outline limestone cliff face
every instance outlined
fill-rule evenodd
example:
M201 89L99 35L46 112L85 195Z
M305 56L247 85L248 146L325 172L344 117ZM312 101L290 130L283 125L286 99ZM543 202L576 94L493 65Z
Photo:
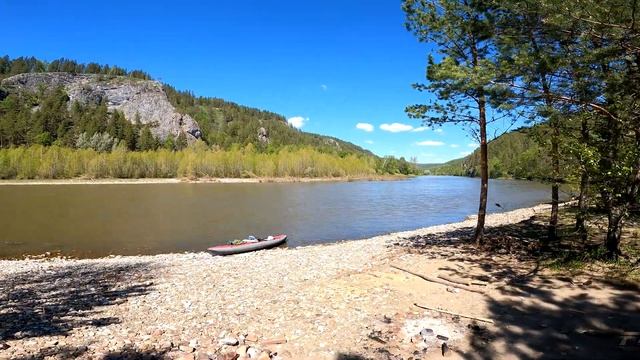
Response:
M36 92L41 87L52 88L58 86L63 86L70 98L70 103L77 101L83 104L99 104L104 98L110 111L117 110L122 112L129 121L133 122L138 116L141 123L150 125L153 134L163 140L170 135L177 136L183 131L187 136L188 140L192 141L201 136L201 132L197 122L188 115L178 113L169 101L160 83L153 81L101 75L60 73L24 73L4 79L0 84L9 91L25 91Z

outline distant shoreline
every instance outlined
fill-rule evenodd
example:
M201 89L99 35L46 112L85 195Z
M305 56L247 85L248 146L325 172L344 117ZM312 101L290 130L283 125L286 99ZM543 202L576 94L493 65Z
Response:
M323 182L340 182L363 181L393 181L410 179L413 176L403 175L375 175L377 176L357 177L326 177L316 178L282 177L250 178L200 178L196 179L180 178L148 178L126 179L109 178L99 179L39 179L17 180L0 180L0 186L5 185L17 186L36 185L116 185L120 184L124 185L133 184L178 184L182 183L195 184L227 184L244 183L248 184L267 183L300 183Z

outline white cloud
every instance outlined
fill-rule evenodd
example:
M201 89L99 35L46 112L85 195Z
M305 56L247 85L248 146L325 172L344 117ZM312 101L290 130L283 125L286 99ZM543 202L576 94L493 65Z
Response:
M298 129L302 128L309 120L309 118L305 118L301 116L295 116L288 119L287 118L287 123L291 126Z
M372 144L375 142L371 140L366 140L365 143L368 144Z
M467 151L463 151L459 153L460 155L465 156L469 155L473 152Z
M366 123L357 123L356 126L356 128L362 130L366 132L372 132L374 131L374 127L372 124Z
M445 161L439 156L433 153L420 153L418 157L419 162L426 163L441 163Z
M440 141L426 140L425 141L417 142L416 145L423 146L441 146L445 145L445 143Z
M457 144L451 144L450 147L453 148L457 148L460 146Z
M428 129L427 127L422 126L420 127L414 128L414 129L410 131L414 132L422 132Z
M414 129L413 126L395 122L397 123L387 124L385 123L380 125L380 129L386 131L394 133L410 131Z
M439 128L438 128L433 131L440 134L441 134L443 133L443 129Z
M328 86L324 84L321 84L320 86L321 90L326 91L328 90Z
M470 143L466 145L469 147L475 148L479 146L477 143Z

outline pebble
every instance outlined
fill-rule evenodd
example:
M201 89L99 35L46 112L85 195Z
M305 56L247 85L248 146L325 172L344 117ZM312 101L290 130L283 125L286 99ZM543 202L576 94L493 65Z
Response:
M239 342L238 339L232 337L228 337L223 339L219 342L223 345L234 346L238 345Z
M255 347L251 347L247 349L247 355L251 358L257 358L261 351L257 348Z
M420 330L420 335L424 338L429 337L427 336L431 336L435 333L434 332L432 329L427 328Z
M241 357L246 356L247 354L247 352L248 346L244 345L240 345L236 350L236 354L237 354Z
M293 358L292 353L287 350L282 350L284 351L280 351L271 359L276 360L292 360Z
M270 360L270 354L268 352L264 351L256 358L259 360Z
M190 353L189 354L185 353L183 353L177 356L176 360L194 360L194 354Z
M179 350L186 353L191 353L195 351L195 348L190 346L181 345L180 347L179 345Z
M234 360L238 359L238 355L234 352L225 352L227 353L223 353L223 355L218 357L218 360Z

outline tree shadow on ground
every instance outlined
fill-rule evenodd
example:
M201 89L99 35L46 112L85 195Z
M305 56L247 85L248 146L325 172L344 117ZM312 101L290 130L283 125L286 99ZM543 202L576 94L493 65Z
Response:
M167 359L167 352L171 349L159 350L141 350L131 346L127 346L119 350L95 355L95 354L90 358L98 360L144 360ZM37 354L26 355L26 356L13 358L13 360L41 360L54 357L61 359L73 359L85 355L85 357L88 350L86 346L81 346L79 347L64 347L60 348L52 347L47 347L39 350Z
M365 357L357 354L347 353L340 353L336 355L335 359L338 360L366 360L369 359Z
M487 308L496 325L470 324L468 339L471 348L461 356L468 359L509 358L528 359L562 359L566 358L617 359L638 358L640 354L640 289L636 283L589 274L581 276L589 280L579 280L571 275L541 273L545 261L567 251L579 251L574 243L559 243L549 248L542 243L547 231L546 224L539 219L533 218L519 223L487 228L485 245L477 246L468 243L474 233L472 228L404 239L395 244L406 247L409 252L420 254L428 258L450 259L482 268L487 275L472 276L462 267L453 264L439 269L449 272L451 276L486 281L497 286L490 296L486 297ZM637 334L629 337L622 336L623 332Z
M98 307L125 302L127 298L142 295L150 291L152 283L148 281L148 264L80 264L62 267L54 267L36 273L32 271L21 273L10 277L0 278L0 340L8 340L57 335L67 335L69 331L75 328L85 326L98 327L116 323L120 320L114 317L101 317Z

